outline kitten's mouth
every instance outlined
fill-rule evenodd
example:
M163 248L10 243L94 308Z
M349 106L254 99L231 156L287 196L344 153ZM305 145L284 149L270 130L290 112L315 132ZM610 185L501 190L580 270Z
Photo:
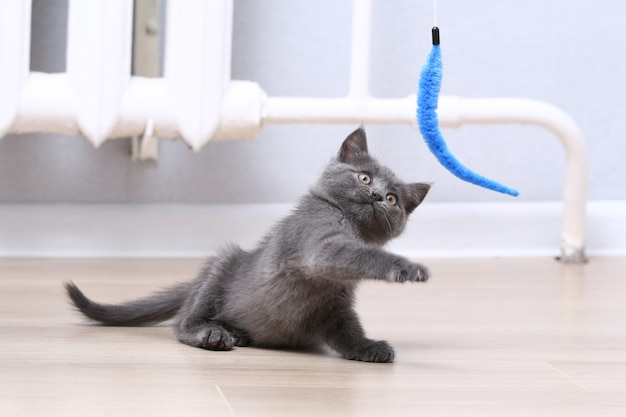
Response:
M374 215L376 215L376 213L380 211L380 208L377 201L371 201L367 203L371 208Z
M377 202L381 202L383 201L383 197L376 193L373 193L370 197L370 204L374 205Z

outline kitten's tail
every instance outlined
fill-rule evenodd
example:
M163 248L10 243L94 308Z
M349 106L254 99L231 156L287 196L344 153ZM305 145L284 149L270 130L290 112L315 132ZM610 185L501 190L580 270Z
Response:
M138 326L158 323L173 318L182 306L190 291L190 285L183 283L157 293L151 296L116 305L103 304L97 303L87 298L75 284L69 282L64 285L68 295L76 307L87 317L102 324L112 326Z

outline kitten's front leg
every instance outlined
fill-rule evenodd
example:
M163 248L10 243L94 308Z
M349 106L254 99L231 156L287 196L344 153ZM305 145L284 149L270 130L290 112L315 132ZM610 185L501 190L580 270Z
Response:
M327 321L325 330L322 336L323 340L332 348L339 353L346 359L369 362L393 362L395 355L393 348L384 340L377 341L366 338L363 329L355 312L349 308L343 311L336 312L331 319Z
M336 244L327 246L326 250L317 254L312 263L319 269L321 275L332 279L347 280L356 280L364 278L376 279L391 282L424 282L429 279L430 273L427 267L421 264L412 262L403 257L389 253L376 247L357 245L352 242L337 242ZM331 273L323 273L327 270Z

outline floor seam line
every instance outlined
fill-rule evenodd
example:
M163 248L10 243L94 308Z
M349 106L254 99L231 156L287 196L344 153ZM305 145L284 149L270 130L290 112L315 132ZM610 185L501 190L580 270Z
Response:
M237 417L237 415L234 410L230 403L217 383L216 385L215 383L215 387L221 399L223 400L227 407L231 416L233 417Z
M558 373L569 381L574 384L578 387L584 392L591 392L588 390L582 385L569 375L563 371L561 370L553 364L548 361L544 361L547 365Z

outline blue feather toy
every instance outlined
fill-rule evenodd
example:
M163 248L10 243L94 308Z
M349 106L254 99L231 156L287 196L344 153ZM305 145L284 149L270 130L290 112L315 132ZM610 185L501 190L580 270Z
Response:
M421 72L417 102L417 119L420 131L430 150L445 168L460 179L491 190L517 197L520 193L516 190L489 179L468 169L450 152L440 131L437 110L442 77L442 63L440 47L439 29L435 26L432 30L433 46L426 63Z

